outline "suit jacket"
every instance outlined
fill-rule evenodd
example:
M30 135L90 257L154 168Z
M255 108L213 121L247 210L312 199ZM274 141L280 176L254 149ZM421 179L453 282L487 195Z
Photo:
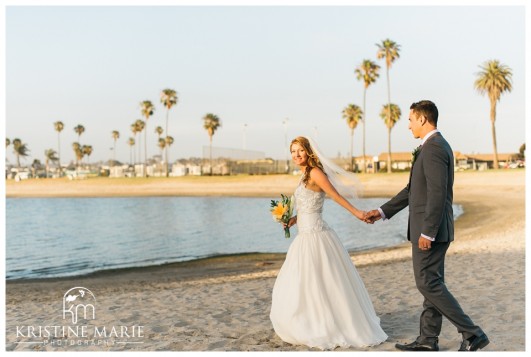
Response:
M422 145L411 170L409 184L393 198L381 207L386 217L390 218L407 206L409 206L408 239L413 243L417 244L421 233L433 238L438 242L451 242L454 238L454 225L452 204L453 199L454 161L452 149L440 133L435 133Z

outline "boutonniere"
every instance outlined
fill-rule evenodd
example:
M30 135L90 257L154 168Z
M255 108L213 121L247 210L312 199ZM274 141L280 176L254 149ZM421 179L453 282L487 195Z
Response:
M420 150L421 146L420 145L412 151L412 156L411 161L412 165L414 164L416 160Z

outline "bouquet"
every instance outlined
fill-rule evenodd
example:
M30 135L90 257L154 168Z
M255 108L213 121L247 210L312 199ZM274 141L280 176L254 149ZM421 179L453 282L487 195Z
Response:
M281 195L281 201L271 200L271 208L270 210L272 214L273 219L277 222L282 223L288 223L293 214L294 198L293 196L290 198L282 194ZM284 229L285 234L285 238L290 238L290 234L289 227L286 226Z

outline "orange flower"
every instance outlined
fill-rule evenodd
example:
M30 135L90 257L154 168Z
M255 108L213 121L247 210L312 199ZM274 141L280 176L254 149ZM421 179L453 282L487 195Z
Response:
M274 221L281 223L288 223L292 215L294 207L294 198L293 196L290 198L282 194L281 195L282 201L271 200L270 209L271 214ZM285 236L286 238L290 238L289 226L288 228L287 224L284 228Z
M288 208L288 206L287 205L283 205L282 202L279 202L276 207L274 207L271 211L276 220L278 220L282 219L282 216L287 212Z

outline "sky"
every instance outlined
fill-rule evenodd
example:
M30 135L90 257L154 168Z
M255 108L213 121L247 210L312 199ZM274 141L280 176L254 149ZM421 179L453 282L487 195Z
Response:
M121 132L116 147L116 160L130 162L130 150L126 140L132 136L130 125L140 117L140 101L151 100L157 109L148 122L148 156L159 154L155 126L165 127L166 110L160 102L161 89L170 88L178 92L179 102L169 113L169 134L176 140L170 150L170 160L201 156L210 139L202 126L202 116L214 112L223 124L213 137L213 145L218 147L255 150L275 159L287 159L286 141L300 135L313 136L329 157L347 156L350 146L350 131L340 112L350 103L363 107L364 88L353 71L366 58L381 65L379 80L366 91L366 151L369 156L387 152L387 130L379 114L388 97L385 62L376 58L377 44L388 38L400 44L400 56L390 69L391 101L401 108L402 116L392 131L392 151L409 152L420 143L408 131L408 116L411 103L424 99L434 100L439 110L439 128L455 150L464 153L493 153L489 99L474 89L474 82L482 64L495 58L512 69L513 91L502 95L498 103L496 127L499 153L517 152L525 140L525 30L526 10L524 6L422 6L418 5L370 6L357 4L349 6L7 6L5 10L6 28L5 134L8 139L20 138L32 150L23 164L30 164L35 158L44 163L44 150L58 148L58 139L53 123L60 120L66 125L60 136L62 164L75 159L71 144L79 139L73 129L79 123L87 129L80 139L81 144L93 146L90 162L112 159L112 130ZM359 124L354 133L354 156L362 155L363 125ZM17 161L9 146L5 155L11 164Z

